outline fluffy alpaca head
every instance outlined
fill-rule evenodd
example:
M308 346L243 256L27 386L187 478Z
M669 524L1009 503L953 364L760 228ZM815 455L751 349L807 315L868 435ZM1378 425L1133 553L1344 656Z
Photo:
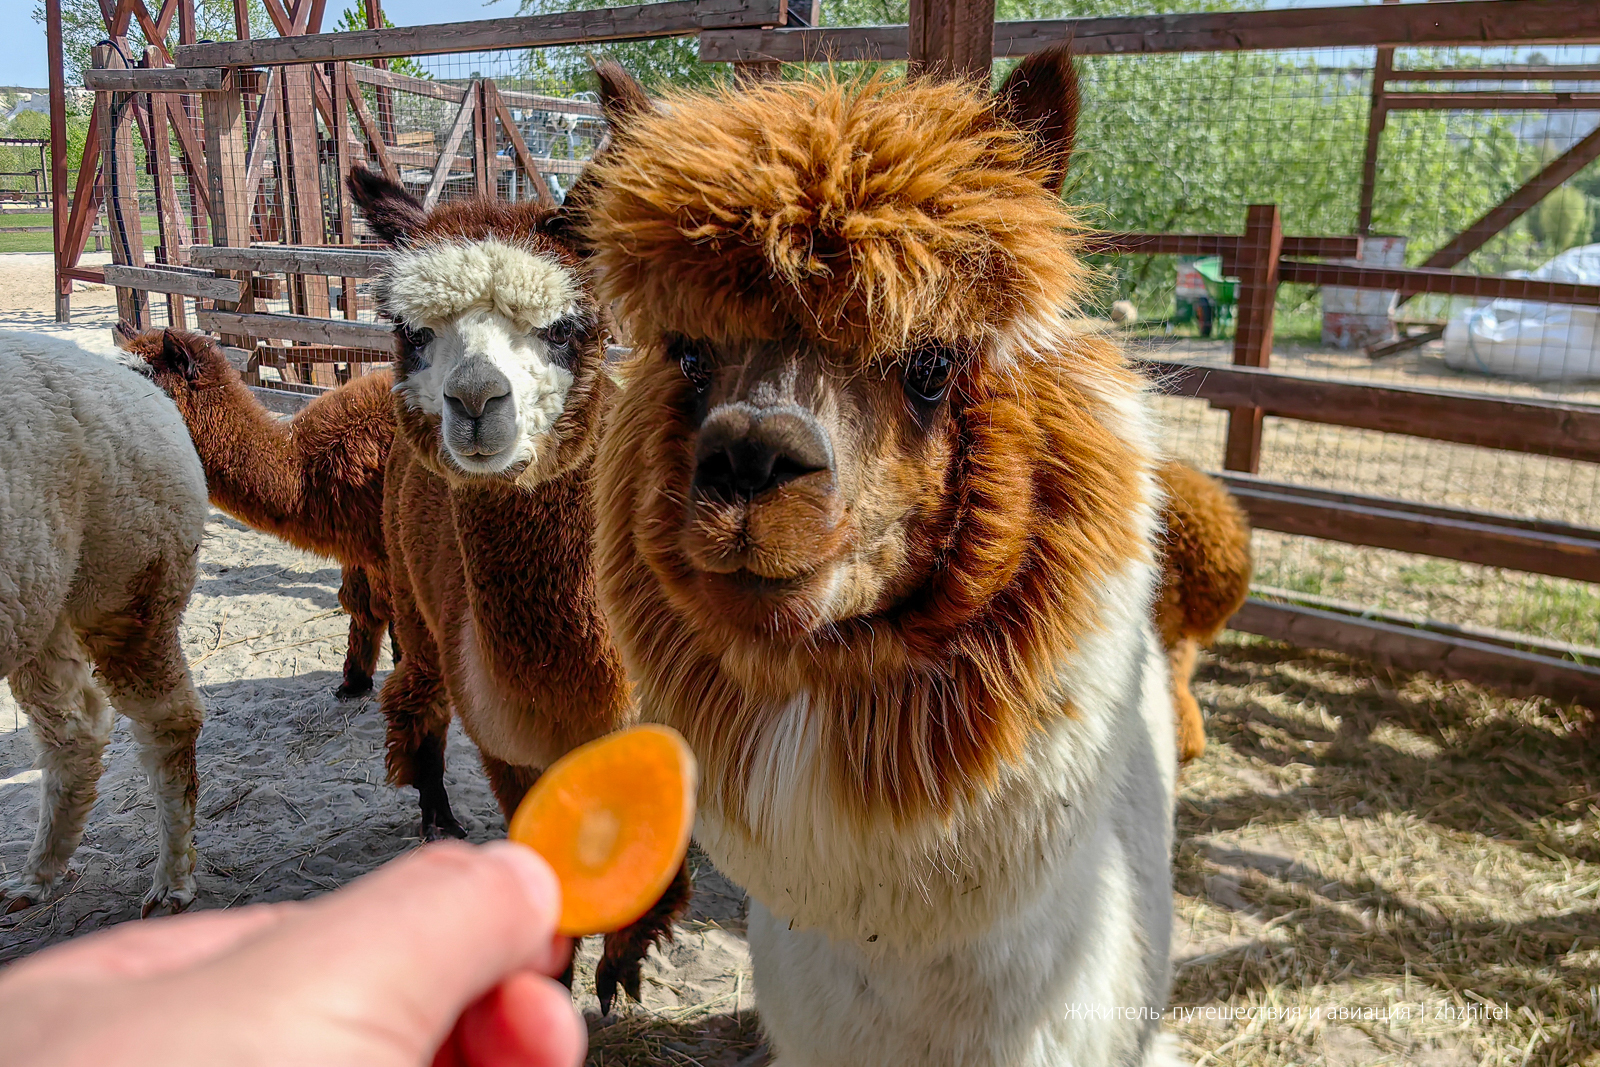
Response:
M1104 338L1072 337L1062 322L1087 273L1070 251L1079 227L1057 196L1072 138L1077 85L1067 56L1050 52L1022 63L996 99L963 84L823 79L668 100L613 127L614 155L601 163L586 234L636 353L602 445L599 481L602 596L647 704L672 717L707 758L708 785L737 797L773 717L803 705L850 807L908 814L947 807L995 774L1046 716L1060 713L1059 664L1097 623L1099 591L1112 576L1147 559L1152 506L1138 381Z
M138 331L126 322L119 322L113 330L116 347L138 360L129 364L150 378L170 396L187 420L206 393L239 381L238 374L215 340L204 334L173 329L155 329Z
M400 246L375 288L380 308L396 323L398 426L428 466L452 482L488 479L531 485L561 475L588 457L598 403L604 334L586 274L569 238L566 212L530 204L507 205L485 200L446 205L427 213L402 187L374 173L356 169L350 178L351 191L377 233Z

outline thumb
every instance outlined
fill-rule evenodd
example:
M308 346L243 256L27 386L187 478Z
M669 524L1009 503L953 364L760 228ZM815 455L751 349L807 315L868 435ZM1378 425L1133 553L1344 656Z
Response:
M552 973L565 962L566 942L553 934L560 907L559 886L547 863L529 848L503 841L476 847L454 842L427 845L336 892L298 909L295 915L223 963L258 992L265 984L303 1011L358 1034L381 1038L390 1049L425 1057L445 1039L461 1012L507 976L520 971Z

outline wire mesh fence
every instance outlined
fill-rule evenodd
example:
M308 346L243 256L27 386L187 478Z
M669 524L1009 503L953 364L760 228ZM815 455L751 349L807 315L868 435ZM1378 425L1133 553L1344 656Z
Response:
M1554 163L1577 161L1573 174L1450 266L1469 274L1600 284L1600 81L1600 48L1399 49L1375 65L1373 49L1154 56L1096 56L1082 60L1083 116L1068 193L1094 225L1113 231L1239 234L1249 204L1277 204L1287 234L1355 234L1362 220L1363 164L1371 152L1370 225L1361 260L1377 267L1422 267ZM1270 368L1280 375L1580 404L1600 405L1600 308L1537 301L1427 294L1404 300L1394 293L1286 283L1278 290ZM1600 591L1591 583L1259 529L1256 538L1258 592L1304 603L1357 605L1567 645L1574 659L1600 654ZM1262 430L1258 476L1271 482L1588 527L1600 511L1600 468L1593 463L1268 416ZM1239 290L1219 257L1096 256L1104 281L1090 316L1117 320L1138 354L1219 367L1235 362L1234 306ZM1174 453L1208 470L1222 468L1228 416L1197 399L1161 398ZM1374 152L1367 143L1377 97L1385 100Z

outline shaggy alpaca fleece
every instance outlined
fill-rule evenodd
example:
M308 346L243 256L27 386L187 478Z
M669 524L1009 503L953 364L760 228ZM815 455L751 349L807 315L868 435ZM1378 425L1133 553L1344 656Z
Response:
M379 287L378 299L394 319L421 326L437 327L475 309L497 312L525 332L536 330L573 311L579 297L570 270L519 245L491 238L475 242L441 241L396 254Z
M351 175L350 189L377 233L402 248L384 271L379 305L396 321L395 439L384 481L383 514L396 633L405 655L382 687L390 779L417 788L424 837L461 836L444 786L444 745L453 714L478 748L490 783L508 821L542 769L577 745L636 721L627 680L596 600L590 534L594 523L589 485L601 414L615 387L604 371L605 321L563 211L528 202L511 205L485 199L455 202L426 212L402 187L361 169ZM655 908L627 928L608 935L595 989L606 1008L619 987L638 997L641 962L652 944L667 937L690 892L686 868ZM500 454L457 454L456 442L508 405L515 408L515 430ZM483 404L469 419L461 395L474 390ZM486 381L505 391L484 400Z
M134 331L119 327L119 339L140 371L153 379L176 403L204 466L211 501L238 519L312 553L338 560L344 571L338 600L351 619L344 673L337 695L343 698L369 693L390 614L388 603L388 554L383 541L382 506L385 465L395 432L390 371L380 371L357 378L316 398L287 421L266 411L213 339L202 334L171 330Z
M1211 643L1248 596L1252 567L1250 543L1251 531L1246 515L1220 482L1180 462L1167 462L1157 472L1166 495L1162 544L1163 580L1154 611L1157 627L1168 653L1172 676L1180 761L1187 762L1204 753L1205 741L1203 714L1189 686L1200 649Z
M1167 989L1174 731L1165 657L1151 625L1157 518L1156 445L1141 382L1106 338L1074 337L1063 321L1088 274L1071 252L1079 225L1056 195L1070 142L1075 93L1070 61L1059 51L1029 58L994 100L974 88L926 81L816 79L676 98L613 129L615 156L599 166L589 230L602 283L637 351L602 439L596 485L601 596L648 717L682 729L702 760L700 843L751 894L750 939L762 1019L782 1067L915 1063L932 1067L1041 1067L1154 1063ZM732 407L785 404L855 446L780 488L753 490L729 539L772 540L825 575L716 574L704 566L701 427ZM952 368L932 406L909 400L914 369L933 358ZM766 625L739 620L737 608L777 601ZM838 531L815 549L779 528ZM816 509L783 511L808 478Z
M58 884L81 837L94 797L113 717L105 698L132 721L157 803L159 853L144 912L181 910L194 899L195 742L203 714L179 641L178 626L193 587L207 508L204 474L178 412L151 380L65 341L22 333L0 332L0 394L8 401L0 415L0 523L5 551L0 556L0 669L29 718L44 772L38 831L21 876L0 886L0 904L43 900Z

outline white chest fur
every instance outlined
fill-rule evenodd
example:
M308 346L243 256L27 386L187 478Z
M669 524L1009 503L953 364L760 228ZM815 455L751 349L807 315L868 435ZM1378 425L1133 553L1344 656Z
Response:
M1039 733L1022 760L945 824L864 827L833 807L809 701L796 698L762 740L741 818L729 819L712 807L702 813L699 839L717 864L752 894L750 939L762 1016L785 1067L914 1064L927 1067L1033 1067L1144 1062L1166 994L1170 909L1171 803L1175 764L1171 705L1163 658L1145 615L1151 569L1136 563L1106 589L1102 630L1086 639L1060 673L1060 689L1075 711Z

